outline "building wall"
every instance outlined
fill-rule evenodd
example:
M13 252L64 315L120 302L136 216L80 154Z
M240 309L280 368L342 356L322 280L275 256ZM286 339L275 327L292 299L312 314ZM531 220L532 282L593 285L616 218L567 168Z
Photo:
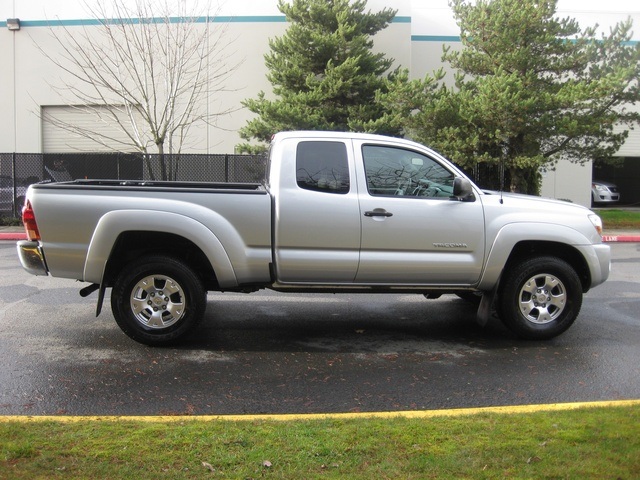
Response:
M554 170L542 171L542 184L540 194L545 197L567 200L586 206L591 206L591 193L590 189L592 178L592 162L586 162L585 165L581 165L566 161L559 161Z
M69 33L92 28L80 6L84 2L52 2L44 0L14 1L3 0L0 4L0 63L3 67L0 71L0 152L42 152L44 147L40 114L43 107L68 105L68 101L51 88L52 84L60 85L64 75L37 49L40 44L52 55L60 54L51 38L52 29L59 35L62 27L51 26L62 22ZM251 113L241 107L241 100L255 98L259 91L271 92L271 86L267 80L263 56L269 51L268 40L284 33L288 26L277 8L277 0L235 0L223 3L214 26L226 29L226 39L231 41L230 50L243 61L228 81L231 91L219 97L209 97L210 109L233 107L233 112L220 119L219 128L203 126L195 130L188 151L194 153L231 153L241 140L237 132L251 117ZM412 78L420 78L440 67L443 46L460 49L459 33L447 0L400 0L392 3L398 11L395 22L375 37L375 49L396 60L394 66L409 67ZM559 0L559 15L576 17L584 26L599 23L604 31L630 14L638 31L640 23L640 8L625 0L611 0L606 5L588 0ZM588 205L591 169L562 161L555 170L544 174L542 194ZM640 157L640 129L635 129L620 153L629 157ZM9 31L4 18L21 18L21 31ZM369 0L368 8L375 12L389 5L388 0Z

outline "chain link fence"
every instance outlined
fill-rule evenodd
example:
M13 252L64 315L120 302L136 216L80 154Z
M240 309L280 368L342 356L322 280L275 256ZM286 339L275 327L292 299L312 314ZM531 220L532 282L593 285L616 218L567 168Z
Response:
M211 154L207 155L194 154L166 155L162 162L158 155L127 154L117 153L61 153L42 154L0 153L0 216L18 217L23 204L27 188L31 184L45 181L60 182L81 179L154 180L250 183L262 182L265 177L266 167L266 156L260 155Z

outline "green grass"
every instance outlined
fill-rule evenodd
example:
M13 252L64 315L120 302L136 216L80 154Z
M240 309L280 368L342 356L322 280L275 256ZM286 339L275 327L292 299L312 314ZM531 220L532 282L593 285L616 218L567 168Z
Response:
M0 226L22 226L22 222L21 219L10 217L0 216Z
M596 213L602 218L605 232L608 229L640 229L640 211L632 211L617 209L595 209Z
M176 479L202 478L353 479L498 478L637 478L640 468L640 406L634 405L518 414L488 413L454 417L376 419L372 418L277 421L186 420L166 421L116 420L42 421L23 422L11 420L0 421L0 479L99 478Z

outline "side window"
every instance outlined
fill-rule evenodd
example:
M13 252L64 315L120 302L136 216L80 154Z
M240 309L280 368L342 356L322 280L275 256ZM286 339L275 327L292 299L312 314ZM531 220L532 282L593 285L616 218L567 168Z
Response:
M350 187L347 152L345 143L339 142L310 141L303 141L298 144L297 148L296 167L297 183L300 188L316 191L338 194L345 194L349 192Z
M363 156L369 194L373 196L402 196L436 198L448 198L452 196L454 175L433 159L414 151L392 147L365 145L363 149Z

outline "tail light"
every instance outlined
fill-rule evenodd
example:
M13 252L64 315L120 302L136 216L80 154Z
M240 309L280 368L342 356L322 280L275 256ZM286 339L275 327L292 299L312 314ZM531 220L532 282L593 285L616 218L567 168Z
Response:
M37 226L34 212L31 203L27 200L22 210L22 221L25 228L28 240L33 241L40 240L40 234Z

